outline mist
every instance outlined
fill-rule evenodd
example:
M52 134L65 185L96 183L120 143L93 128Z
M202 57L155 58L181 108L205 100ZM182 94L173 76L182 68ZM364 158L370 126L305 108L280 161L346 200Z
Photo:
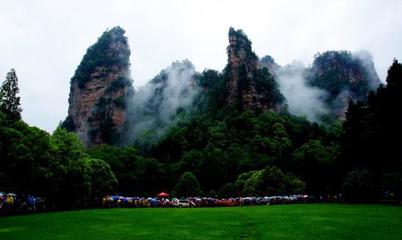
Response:
M267 56L261 59L261 64L269 69L278 81L282 94L286 97L289 112L297 116L305 116L309 121L316 122L320 122L323 116L327 114L334 114L341 117L344 116L349 100L356 101L364 101L365 97L359 96L351 89L352 85L345 85L337 96L333 96L335 99L330 107L324 100L330 95L326 90L310 86L306 78L308 75L317 74L308 67L307 69L301 61L296 61L283 67L277 65L272 57ZM368 91L377 89L381 82L375 68L373 58L371 54L365 50L361 50L356 52L350 53L352 64L360 64L365 73L364 78L359 81L366 81L368 85Z
M323 100L326 95L326 91L317 88L311 87L306 85L306 79L304 78L305 66L300 61L295 61L290 64L283 67L276 68L274 74L279 84L280 90L285 97L286 98L289 112L297 116L302 116L306 117L310 121L319 122L321 117L328 112Z
M381 81L378 75L374 65L374 61L373 57L368 51L364 50L363 50L358 51L353 53L353 57L358 59L368 73L369 78L368 79L369 85L372 90L376 89L381 83Z
M144 86L138 89L134 95L130 106L128 119L130 119L129 134L129 141L134 142L151 143L157 141L164 133L168 128L185 116L192 104L195 96L198 92L198 88L194 81L194 76L196 72L194 65L188 60L174 62L168 67L163 70L155 77Z

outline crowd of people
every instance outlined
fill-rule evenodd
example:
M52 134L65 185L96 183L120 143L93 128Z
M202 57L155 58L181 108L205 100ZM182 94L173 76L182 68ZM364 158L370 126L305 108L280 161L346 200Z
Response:
M37 197L30 195L23 195L19 196L14 193L6 193L0 192L0 215L13 214L20 214L38 212L46 210L45 202L43 198Z
M301 203L305 203L313 200L307 195L276 196L256 197L245 197L227 198L197 197L180 198L158 197L128 197L115 195L113 196L105 196L102 200L102 206L107 208L114 207L218 207L239 206L262 205L278 204Z
M129 208L154 207L221 207L240 206L263 205L278 204L301 203L311 202L312 198L307 195L275 196L257 197L245 197L225 198L203 197L172 198L167 195L166 196L146 197L129 197L117 195L108 195L97 201L103 208L125 207ZM12 193L6 193L0 192L0 216L4 215L23 214L46 211L45 199L31 195L19 195Z

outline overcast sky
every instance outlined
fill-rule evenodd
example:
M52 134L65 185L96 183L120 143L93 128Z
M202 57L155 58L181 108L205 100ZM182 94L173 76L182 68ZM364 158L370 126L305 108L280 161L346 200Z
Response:
M12 0L0 0L0 76L2 82L10 68L15 68L19 78L20 94L22 99L23 119L30 124L51 131L66 117L68 106L69 81L87 48L94 43L104 30L119 25L125 29L132 52L131 58L132 72L135 88L142 85L175 60L190 59L199 71L208 68L222 70L226 62L227 31L230 26L243 29L252 41L255 52L261 57L269 53L279 64L284 65L298 59L306 65L310 64L315 53L327 50L346 50L355 51L366 49L373 55L376 68L383 82L387 69L394 57L402 61L402 0L339 0L335 1L313 0L299 1L207 0L192 1L188 0L149 0L143 1L127 0L67 1L47 0L36 1Z

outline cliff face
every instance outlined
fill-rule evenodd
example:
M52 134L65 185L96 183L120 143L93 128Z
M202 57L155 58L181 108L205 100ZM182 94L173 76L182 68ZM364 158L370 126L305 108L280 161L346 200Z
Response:
M337 116L342 118L343 117L347 107L349 99L354 101L365 100L370 90L374 90L379 86L380 80L375 70L371 55L367 52L361 52L354 54L347 51L328 51L321 54L316 54L312 67L306 70L306 77L309 85L317 88L325 90L327 94L324 100L331 112Z
M238 106L242 109L248 109L266 111L264 110L276 109L283 102L283 98L278 89L277 84L269 73L267 69L260 67L258 58L251 48L251 42L241 30L235 30L230 27L229 34L229 46L227 47L228 59L228 63L224 71L224 75L227 87L227 100L230 105Z
M104 32L95 44L89 48L71 80L68 115L63 125L66 128L77 133L83 143L87 146L104 143L113 144L118 144L121 137L124 132L126 120L126 112L128 100L132 95L134 91L130 74L130 65L129 60L130 52L127 39L124 35L125 31L121 27L116 27L108 31Z
M271 75L275 75L275 73L282 67L276 63L274 59L274 58L269 55L266 55L260 59L260 65L263 67L267 68L269 72Z

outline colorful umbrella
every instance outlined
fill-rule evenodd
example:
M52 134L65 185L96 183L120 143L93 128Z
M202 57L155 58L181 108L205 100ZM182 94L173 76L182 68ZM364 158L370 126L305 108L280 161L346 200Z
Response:
M167 197L170 195L168 193L162 192L157 195L159 197Z

